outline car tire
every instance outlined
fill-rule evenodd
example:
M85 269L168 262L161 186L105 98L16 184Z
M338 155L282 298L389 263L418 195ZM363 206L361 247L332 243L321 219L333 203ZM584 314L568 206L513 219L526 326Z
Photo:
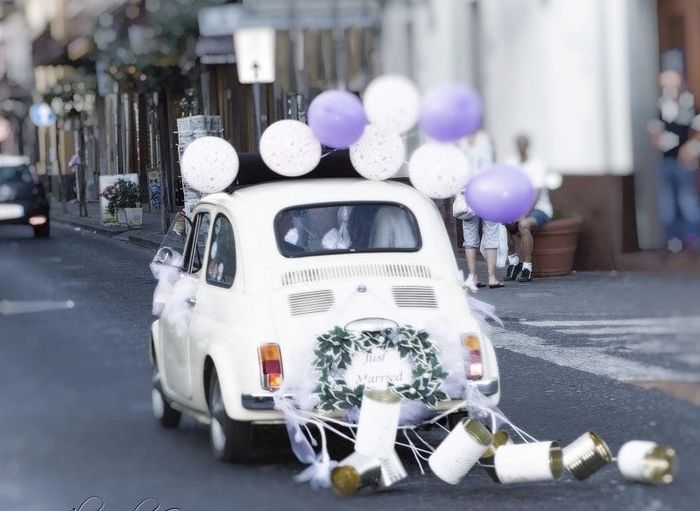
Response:
M35 227L34 229L34 233L36 238L49 238L50 236L50 224L51 223L47 222L46 223L40 226Z
M210 440L212 451L215 457L222 462L237 463L249 461L252 451L252 424L248 422L237 421L230 418L226 412L216 369L212 369L209 391L209 405L211 418L210 431Z
M157 367L154 367L153 385L152 392L152 406L153 414L163 428L169 429L176 428L179 424L181 417L181 413L177 410L171 407L169 402L163 393L158 375Z

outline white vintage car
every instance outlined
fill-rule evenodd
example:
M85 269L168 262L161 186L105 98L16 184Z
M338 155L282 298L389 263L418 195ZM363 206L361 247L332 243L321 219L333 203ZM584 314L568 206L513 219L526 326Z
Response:
M251 431L255 425L283 424L285 417L274 407L273 395L292 370L295 351L309 334L310 325L325 325L325 330L336 325L365 330L393 325L413 325L441 321L443 331L464 345L463 378L470 381L496 405L500 398L499 371L492 343L484 335L472 314L458 275L458 267L442 218L434 203L410 186L396 182L379 182L348 178L294 180L253 185L228 194L220 193L204 197L194 208L178 279L186 283L187 295L183 299L190 314L184 327L159 318L152 325L150 350L154 368L153 413L164 427L177 427L182 412L210 425L211 446L219 460L243 461L252 453ZM447 410L454 401L440 402L436 410ZM356 297L352 306L348 306L348 297Z

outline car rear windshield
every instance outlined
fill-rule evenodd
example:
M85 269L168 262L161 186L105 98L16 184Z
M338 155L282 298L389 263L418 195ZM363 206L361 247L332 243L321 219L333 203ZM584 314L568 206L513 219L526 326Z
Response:
M27 166L21 165L23 166L9 167L0 167L0 183L14 183L21 182L29 184L32 183L32 176Z
M293 257L358 252L397 252L416 251L421 248L421 237L414 214L406 207L397 203L373 202L348 202L340 203L302 206L284 209L276 216L274 229L280 253L286 257Z

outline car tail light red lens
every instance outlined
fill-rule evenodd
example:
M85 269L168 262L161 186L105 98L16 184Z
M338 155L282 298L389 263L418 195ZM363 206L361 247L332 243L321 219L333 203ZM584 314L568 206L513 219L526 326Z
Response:
M28 223L32 226L37 226L45 224L48 220L46 216L42 215L36 215L29 218Z
M265 389L271 391L275 391L281 386L283 379L283 371L280 347L275 343L267 343L259 346L258 350L260 363L261 377L261 386Z
M481 379L484 375L480 337L476 334L462 334L462 343L466 353L465 360L466 377L471 380Z

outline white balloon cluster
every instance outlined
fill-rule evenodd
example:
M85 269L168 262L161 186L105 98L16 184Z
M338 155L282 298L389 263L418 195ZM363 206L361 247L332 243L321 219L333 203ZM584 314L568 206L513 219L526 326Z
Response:
M396 175L405 162L406 148L401 135L412 129L419 120L425 129L420 95L415 85L407 78L397 75L385 75L377 78L369 84L363 96L364 115L369 122L359 140L349 147L351 163L359 174L370 180L384 180ZM294 120L282 120L269 125L260 138L260 153L264 162L272 171L287 177L303 176L317 167L322 157L322 145L307 124ZM412 183L417 189L432 198L447 198L455 195L464 188L469 176L469 164L461 150L451 143L431 141L418 148L408 162L408 173ZM185 151L182 158L183 179L193 188L203 193L213 193L225 189L236 177L238 170L238 158L234 149L225 140L215 137L203 137L192 142Z
M365 114L370 123L365 129L361 138L349 148L351 163L360 175L370 180L381 180L390 178L400 170L405 158L405 145L400 135L413 127L419 118L420 96L412 81L397 75L386 75L376 79L369 84L363 98ZM300 176L312 171L319 163L321 156L321 145L308 126L298 121L284 120L270 125L263 133L260 144L260 151L262 159L271 170L283 176L292 177Z

